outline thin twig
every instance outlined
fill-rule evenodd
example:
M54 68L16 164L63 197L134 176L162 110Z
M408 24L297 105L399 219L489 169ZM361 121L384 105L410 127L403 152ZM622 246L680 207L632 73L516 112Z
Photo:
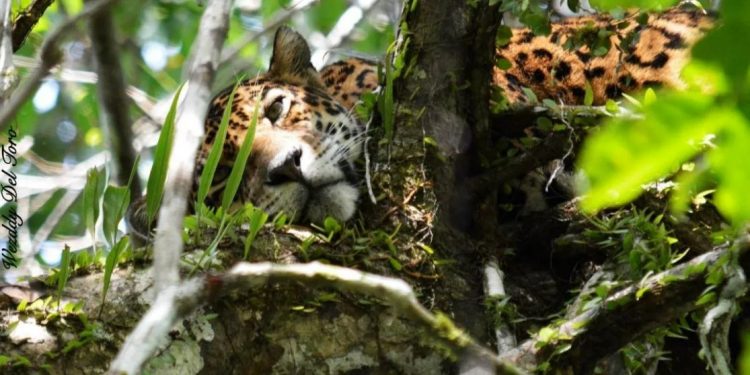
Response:
M20 49L28 35L36 24L42 17L47 8L55 1L53 0L34 0L28 7L17 15L14 21L12 33L13 47L13 51L16 52Z
M203 133L203 124L208 108L211 92L211 87L219 61L221 49L227 34L230 8L232 2L228 0L216 0L209 3L201 18L199 31L192 49L201 53L196 53L190 71L188 85L179 113L173 141L174 146L170 158L165 190L154 243L154 259L153 272L157 294L166 288L179 282L179 262L183 247L182 237L183 219L187 210L187 200L192 187L195 158Z
M31 241L31 248L35 249L39 249L40 245L47 239L64 215L76 200L83 190L79 190L67 189L62 197L57 203L50 214L46 217L44 222L35 233Z
M5 101L9 98L16 86L18 81L17 72L13 62L13 52L11 44L11 35L10 18L11 0L0 0L0 108L4 106Z
M109 134L107 139L111 148L111 153L114 164L114 175L118 183L123 184L127 183L131 171L135 166L135 151L133 147L133 135L131 119L128 112L129 108L124 77L119 55L113 18L110 9L105 9L92 16L89 25L89 31L96 63L96 70L99 77L97 85L104 121L103 129ZM140 194L140 180L134 177L131 181L130 190Z
M346 9L339 18L320 45L316 45L316 49L312 54L312 63L316 66L323 66L327 59L327 55L330 51L343 44L349 37L359 23L366 18L367 14L373 9L378 0L360 0Z
M167 110L156 112L157 101L151 97L144 91L134 86L130 85L126 89L126 93L139 110L154 120L161 123L166 116ZM55 75L58 80L65 82L70 82L90 84L95 84L99 81L96 73L83 70L70 69L58 66L51 69L50 73ZM19 68L36 69L40 64L36 59L17 55L13 57L13 63ZM171 97L166 100L171 104ZM170 106L166 105L164 107L168 108Z
M292 16L318 2L320 0L302 0L290 5L290 9L283 12L279 12L263 29L257 32L248 34L241 40L232 46L227 46L222 52L220 66L235 59L242 49L244 48L249 44L254 42L264 35L275 30L280 26L287 22Z
M42 79L48 75L50 70L61 61L62 55L58 49L58 45L67 32L75 26L80 21L113 4L116 0L100 0L87 6L82 11L59 26L53 31L48 36L43 43L39 53L39 59L41 63L24 81L20 88L0 110L0 129L4 129L9 121L14 118L17 112L20 108L37 89Z
M497 373L506 374L518 374L523 373L510 363L499 360L497 356L479 344L445 318L436 317L419 303L410 285L402 280L363 272L357 270L315 262L306 264L243 263L238 264L224 275L193 278L180 285L167 287L158 297L126 341L110 369L109 374L122 373L132 374L139 371L144 362L154 354L160 341L164 338L175 323L187 316L206 302L235 291L246 291L263 287L269 282L300 282L306 285L319 285L369 295L383 300L403 315L427 327L428 331L445 339L456 349L469 352L490 362L496 366Z

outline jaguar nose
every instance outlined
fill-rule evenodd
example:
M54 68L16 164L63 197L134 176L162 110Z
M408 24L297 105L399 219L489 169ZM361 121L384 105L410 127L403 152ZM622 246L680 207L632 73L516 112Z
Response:
M304 178L300 166L301 162L302 150L297 149L287 155L285 160L283 162L268 170L266 185L279 185L290 182L304 182Z

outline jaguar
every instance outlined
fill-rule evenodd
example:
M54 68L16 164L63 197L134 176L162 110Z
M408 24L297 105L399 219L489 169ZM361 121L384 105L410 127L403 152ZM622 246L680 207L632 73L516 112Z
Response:
M258 117L252 149L236 199L239 204L250 202L271 214L284 212L294 221L320 222L329 216L345 222L354 215L359 197L359 175L355 164L362 152L365 135L362 124L353 111L361 96L379 86L376 62L352 58L328 65L317 71L311 63L310 47L302 36L288 27L280 27L275 34L269 70L265 73L239 83L231 107L231 116L221 159L206 201L209 206L217 206L232 167L256 109ZM602 104L623 94L654 86L683 87L679 72L688 60L690 48L714 22L713 16L692 7L677 7L660 14L644 15L633 13L617 19L607 15L595 15L568 19L552 24L550 35L537 35L527 28L514 28L508 43L497 47L496 58L508 62L503 68L496 66L491 73L491 83L502 91L511 108L532 104L531 93L538 99L550 99L572 105L583 103L587 91L591 92L592 104ZM217 133L223 112L228 103L232 87L227 87L212 100L205 122L205 138L198 152L193 187L195 191ZM584 41L593 34L608 46L607 50L593 49Z

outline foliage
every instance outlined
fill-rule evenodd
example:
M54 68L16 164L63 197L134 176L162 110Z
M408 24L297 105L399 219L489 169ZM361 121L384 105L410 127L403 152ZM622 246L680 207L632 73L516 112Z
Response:
M595 243L597 247L611 252L619 268L616 277L621 280L638 280L643 277L666 270L679 261L686 254L673 251L672 245L677 241L666 228L662 220L663 216L635 209L618 211L608 215L589 218L593 228L584 230L582 234L584 238Z

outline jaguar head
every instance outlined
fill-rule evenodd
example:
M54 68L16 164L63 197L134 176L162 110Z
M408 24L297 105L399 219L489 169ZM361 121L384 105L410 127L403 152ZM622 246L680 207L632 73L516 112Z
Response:
M272 215L281 212L298 221L322 222L328 215L342 222L352 217L355 211L359 193L357 186L359 180L354 164L361 154L363 135L359 124L349 109L331 97L310 61L311 54L307 43L301 35L285 26L276 31L270 67L266 73L239 83L231 107L231 117L223 152L207 201L210 206L218 204L231 170L257 108L257 121L252 149L234 202L238 204L251 203ZM218 95L212 102L205 124L206 136L198 156L196 174L198 180L215 137L231 91L231 87Z

